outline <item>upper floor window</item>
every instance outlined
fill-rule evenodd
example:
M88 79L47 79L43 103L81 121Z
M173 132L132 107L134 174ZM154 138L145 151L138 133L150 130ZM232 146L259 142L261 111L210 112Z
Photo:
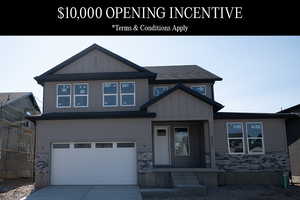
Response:
M204 85L198 85L196 86L191 86L191 89L203 95L206 95L206 86Z
M86 83L82 84L74 84L74 107L88 107L88 84Z
M58 84L57 87L57 107L60 108L67 108L71 107L71 84Z
M168 90L168 87L166 86L161 86L157 87L154 87L153 90L153 96L158 96L162 94L163 93Z
M246 124L246 130L247 136L248 150L249 154L259 154L264 153L264 149L263 134L263 130L262 123L260 122L249 122L247 123Z
M103 106L106 107L113 107L118 105L118 83L116 82L106 82L108 83L103 83Z
M230 122L232 123L227 123L227 132L228 146L228 150L230 154L242 154L245 152L244 149L244 139L243 128L243 124L239 122Z
M120 105L123 106L134 106L135 104L135 83L133 82L121 82L120 85Z

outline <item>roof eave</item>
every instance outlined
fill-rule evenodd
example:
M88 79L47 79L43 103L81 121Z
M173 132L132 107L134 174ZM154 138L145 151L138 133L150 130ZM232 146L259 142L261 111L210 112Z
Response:
M299 118L300 116L295 114L284 113L249 113L231 112L221 112L219 113L215 113L214 115L214 119L284 119Z

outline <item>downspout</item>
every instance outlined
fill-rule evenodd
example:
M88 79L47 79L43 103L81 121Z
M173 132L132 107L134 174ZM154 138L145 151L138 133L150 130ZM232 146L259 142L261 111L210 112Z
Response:
M33 164L32 169L33 169L32 172L32 181L35 182L35 170L36 154L36 140L37 142L36 136L37 138L36 129L36 121L32 122L34 123L34 138L33 147L34 145L33 152L33 161L32 166Z

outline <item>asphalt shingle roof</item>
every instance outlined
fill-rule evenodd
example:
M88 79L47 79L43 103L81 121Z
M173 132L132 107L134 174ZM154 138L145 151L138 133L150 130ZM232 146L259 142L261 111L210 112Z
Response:
M197 65L177 65L173 66L145 66L146 69L157 74L156 80L179 80L194 79L215 80L223 80L220 77L208 71Z
M9 103L24 96L28 96L32 94L29 92L12 92L10 93L0 93L0 104L4 105Z

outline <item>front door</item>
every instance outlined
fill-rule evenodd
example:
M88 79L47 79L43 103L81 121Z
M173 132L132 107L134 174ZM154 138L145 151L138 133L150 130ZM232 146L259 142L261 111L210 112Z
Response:
M163 166L170 165L170 146L169 127L167 126L155 126L154 129L154 155L155 165L158 166Z

